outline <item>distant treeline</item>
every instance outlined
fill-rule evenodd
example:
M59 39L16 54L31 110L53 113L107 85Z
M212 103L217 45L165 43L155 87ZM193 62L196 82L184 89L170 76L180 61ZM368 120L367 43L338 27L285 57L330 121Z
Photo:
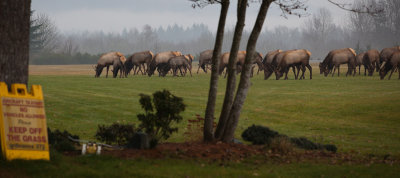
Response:
M101 54L96 55L92 55L87 53L82 54L82 53L71 54L57 53L50 52L48 53L43 53L32 55L31 56L30 60L30 64L37 65L56 65L75 64L96 64Z
M139 51L151 50L154 54L165 51L179 51L185 54L189 53L197 57L202 51L214 48L215 33L203 24L197 24L187 27L183 27L179 25L173 25L166 28L145 25L141 30L136 28L125 29L120 33L105 33L100 29L96 31L79 32L64 34L60 33L49 17L40 14L34 17L31 26L31 64L91 64L96 63L99 55L112 51L118 51L127 56ZM400 0L356 0L353 4L353 8L374 6L378 5L385 8L383 12L373 16L367 13L345 12L348 14L342 19L344 24L336 24L330 10L326 8L321 8L314 12L312 16L308 17L303 24L296 28L281 26L270 28L269 23L265 24L257 42L256 50L264 55L269 51L275 50L306 49L312 53L311 60L323 60L328 52L334 49L349 48L354 48L357 54L370 49L380 50L387 47L400 45ZM229 52L231 47L235 29L227 27L224 34L222 52ZM240 44L240 50L245 50L250 35L249 31L244 30Z

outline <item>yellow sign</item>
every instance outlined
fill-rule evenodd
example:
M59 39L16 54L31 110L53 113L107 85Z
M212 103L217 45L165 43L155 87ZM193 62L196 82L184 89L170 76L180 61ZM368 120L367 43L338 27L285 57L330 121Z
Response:
M4 157L9 160L16 159L40 159L49 160L49 152L48 137L42 90L40 85L32 85L31 92L28 93L25 84L13 84L11 88L11 92L8 91L7 86L4 82L0 82L0 131L2 152Z

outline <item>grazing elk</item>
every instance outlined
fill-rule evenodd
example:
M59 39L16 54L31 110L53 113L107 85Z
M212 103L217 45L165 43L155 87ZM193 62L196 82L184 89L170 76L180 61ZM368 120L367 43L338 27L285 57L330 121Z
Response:
M173 73L173 76L177 76L177 71L179 68L181 76L185 76L186 74L187 69L189 69L190 74L192 77L191 68L191 62L190 64L191 59L191 55L183 55L179 56L173 57L169 59L167 68L164 69L167 70L172 69ZM184 70L184 72L181 71Z
M256 52L255 52L254 56L252 60L253 60L253 64L257 64L258 68L262 70L263 68L262 61L263 57L262 53ZM240 73L241 72L245 61L245 56L244 58L240 57L242 58L238 58L237 65L237 73ZM251 77L253 77L254 69L255 66L253 66L251 70L252 70L251 73Z
M274 71L276 67L274 67L272 66L272 62L275 56L283 51L279 49L277 50L268 52L265 57L263 61L262 60L264 72L264 80L266 80L271 76Z
M388 58L389 60L391 56L396 52L400 51L400 46L396 46L394 47L381 49L383 50L381 51L379 57L380 55L380 64L382 64L384 62L388 61Z
M228 52L226 52L221 55L219 67L219 75L221 75L225 69L226 68L228 67L230 53ZM237 61L244 61L246 55L246 51L239 51L237 55L236 62L237 65ZM227 72L226 72L224 77L226 77Z
M304 75L306 69L304 68L306 67L309 69L310 73L310 79L312 79L312 69L309 63L310 58L311 56L311 52L307 50L303 49L299 49L301 50L293 50L285 53L280 61L277 66L277 69L275 70L276 76L276 80L279 80L283 75L283 73L287 73L285 79L287 79L287 74L290 67L294 67L294 66L298 67L302 70L302 74L299 79L305 78ZM296 77L297 80L299 73L299 71L298 70Z
M181 52L177 51L165 51L167 52L163 52L156 54L150 63L149 67L148 68L148 75L149 77L155 73L153 72L157 69L159 76L164 76L167 74L168 70L168 62L172 57L181 56L182 54Z
M206 50L200 53L200 54L198 66L197 74L199 73L199 69L202 68L205 73L207 73L207 66L210 65L211 65L212 58L213 52L213 50Z
M382 66L379 73L380 73L380 78L382 81L390 69L391 72L388 79L390 80L393 73L396 69L397 69L399 73L399 80L400 78L400 51L393 53L391 57L385 62L383 62Z
M295 51L297 50L286 50L288 51L284 51L280 52L274 56L274 57L271 62L271 64L269 64L269 66L273 72L275 72L278 66L278 65L281 61L285 54L289 52ZM297 78L296 72L295 70L295 66L291 66L295 77L296 80ZM289 78L287 78L288 71L286 71L285 80ZM299 68L297 68L298 70L299 73Z
M355 64L356 66L356 55L355 51L351 48L346 48L342 49L339 49L331 51L328 54L325 58L324 61L319 64L320 71L321 75L323 72L325 77L326 76L332 71L333 68L332 78L337 68L338 72L338 76L339 76L340 70L340 64L348 64L348 70L346 74L346 76L351 75L354 70L354 72L353 76L355 75L356 71Z
M147 73L146 72L147 69L148 71L148 66L153 58L154 56L154 54L150 51L144 51L140 52L137 52L131 55L127 60L125 65L127 74L129 74L133 67L133 74L135 75L139 73L139 71L143 74ZM143 72L141 69L143 66ZM145 67L145 63L147 66L147 67ZM138 67L138 71L137 69Z
M126 59L124 55L122 53L118 52L111 52L101 55L95 67L95 73L96 71L95 77L100 77L104 67L106 67L106 78L108 77L108 73L109 67L111 64L113 67L113 71L112 69L113 75L113 77L116 78L119 70L120 72L120 78L121 78L123 74L126 78L126 74L125 65Z
M359 76L360 74L360 69L363 64L363 58L365 54L365 52L362 53L358 54L357 53L356 59L356 63L355 67L357 68L358 66L359 70ZM365 74L366 73L366 69L364 66L365 70Z
M372 50L368 50L363 57L363 61L362 62L365 68L365 72L364 75L366 75L366 70L368 70L368 75L371 76L372 76L375 69L376 68L377 73L379 70L380 65L379 62L380 55L378 50L374 49L370 49Z

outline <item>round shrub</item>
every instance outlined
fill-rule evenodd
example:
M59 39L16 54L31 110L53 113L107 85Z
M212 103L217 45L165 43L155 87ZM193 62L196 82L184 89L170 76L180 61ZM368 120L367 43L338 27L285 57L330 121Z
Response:
M272 141L270 140L281 135L277 132L272 130L267 127L262 126L258 126L252 125L252 126L246 129L242 134L242 138L247 141L249 141L256 145L268 144Z

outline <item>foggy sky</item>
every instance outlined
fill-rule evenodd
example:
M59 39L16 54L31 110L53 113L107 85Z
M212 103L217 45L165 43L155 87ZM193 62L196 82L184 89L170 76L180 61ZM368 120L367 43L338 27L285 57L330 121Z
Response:
M210 5L203 8L191 8L192 2L185 0L88 0L32 0L32 9L37 13L45 13L53 20L61 31L67 33L72 32L89 31L120 32L124 29L138 28L140 31L145 24L157 28L161 26L165 28L169 25L177 24L186 27L196 24L202 23L208 26L211 31L216 31L220 9L220 5ZM281 11L274 3L270 8L264 28L271 29L280 25L294 28L303 26L305 20L311 16L301 18L294 16L288 16L288 20L281 16ZM348 13L331 4L325 0L308 0L306 4L309 6L307 13L311 14L321 7L326 7L332 12L335 23L343 25L347 23L340 20ZM247 11L245 30L251 29L254 23L260 3L251 3ZM233 28L236 21L236 1L231 1L227 22L227 28ZM336 0L336 2L344 2L344 0Z

